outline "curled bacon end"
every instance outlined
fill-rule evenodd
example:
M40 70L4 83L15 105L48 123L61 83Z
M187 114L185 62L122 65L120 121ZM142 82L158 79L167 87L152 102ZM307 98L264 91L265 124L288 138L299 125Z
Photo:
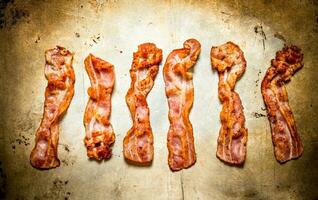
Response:
M162 57L162 50L157 48L155 44L151 43L145 43L138 46L138 51L133 54L133 62L130 70L131 84L126 96L126 102L129 108L133 122L133 126L128 132L123 141L123 151L125 159L132 163L141 164L150 164L153 159L153 137L149 116L149 110L146 99L147 95L153 87L155 78L158 72Z
M112 125L110 124L109 119L111 111L111 95L113 90L115 79L114 66L111 64L101 59L90 54L84 61L85 67L88 74L91 82L91 86L88 91L90 98L86 107L84 118L84 124L86 131L86 136L84 142L87 148L87 155L89 158L93 158L97 160L109 159L112 155L111 148L115 140L115 136Z
M48 169L58 167L60 164L57 154L57 150L59 134L59 119L68 108L74 94L74 89L75 75L72 66L73 54L63 47L57 46L56 48L48 50L45 53L46 64L45 65L45 75L48 82L45 92L44 112L40 126L36 131L35 146L32 151L30 157L30 162L33 167L40 169Z
M169 109L169 117L170 125L168 135L168 141L167 145L169 153L168 159L168 163L171 170L175 171L191 167L196 161L196 156L194 144L193 130L192 125L189 119L189 113L193 103L194 92L192 78L192 72L188 70L193 67L196 63L201 50L201 45L196 39L190 39L185 41L182 49L175 49L169 54L163 69L165 84L166 95L168 99Z
M242 50L235 44L231 42L228 42L218 47L212 47L211 52L211 56L212 68L218 71L219 79L218 89L219 97L223 107L220 116L222 125L219 133L216 156L221 160L229 164L237 165L241 165L244 163L246 156L246 147L248 132L245 126L245 119L243 111L243 107L239 95L233 90L237 81L243 74L246 68L246 62Z
M283 163L301 156L303 151L303 146L297 131L293 114L289 105L287 92L285 87L285 83L290 80L291 77L295 72L303 67L303 55L298 47L294 46L287 46L276 53L276 58L271 61L271 65L267 71L261 85L261 89L264 101L266 106L268 118L270 123L275 155L276 159L281 163Z

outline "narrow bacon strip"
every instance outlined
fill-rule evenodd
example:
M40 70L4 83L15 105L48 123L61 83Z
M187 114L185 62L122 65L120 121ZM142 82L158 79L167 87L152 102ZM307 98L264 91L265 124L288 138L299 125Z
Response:
M242 50L235 44L231 42L229 42L217 47L212 47L211 52L211 56L212 68L218 71L219 79L218 89L219 97L223 107L220 116L222 125L219 134L216 154L219 159L229 164L240 165L244 163L246 156L246 147L248 132L245 126L245 119L243 111L243 107L239 95L233 90L237 81L243 74L246 68L246 62Z
M86 107L84 118L84 124L86 132L86 136L84 142L87 148L87 157L99 160L106 159L110 158L112 154L111 147L115 140L115 136L112 125L110 124L109 119L111 111L111 96L114 85L115 79L114 66L107 62L90 54L84 61L86 70L90 78L91 86L88 90L88 94L90 98Z
M162 57L162 50L157 48L155 44L149 43L145 43L138 46L138 51L133 54L133 62L130 71L131 81L131 85L126 95L126 102L130 110L133 121L133 125L125 137L123 143L123 150L124 156L128 161L132 161L133 163L148 164L153 160L153 136L149 118L149 110L146 99L147 95L153 87L155 78L158 72Z
M285 83L288 82L295 72L303 67L303 55L298 47L294 46L286 47L276 53L276 59L271 60L271 65L267 71L261 85L261 89L263 97L267 110L268 118L270 123L275 155L276 159L281 163L283 163L301 156L303 151L303 146L297 131L293 114L289 105L287 92L285 87Z
M169 106L169 117L170 125L168 133L168 141L167 145L169 150L168 163L171 170L175 171L190 167L196 162L196 156L194 144L193 130L192 125L189 119L189 113L193 103L194 93L192 78L193 73L189 71L196 63L201 50L201 45L196 39L190 39L185 41L182 49L174 49L168 56L163 71L165 83L165 88Z
M44 114L39 128L37 129L35 142L35 146L30 155L30 162L33 167L41 169L48 169L58 167L60 164L57 154L57 150L59 135L59 122L60 118L69 106L74 94L75 75L72 66L73 54L63 47L57 46L56 48L48 50L45 53L46 64L45 65L45 74L48 84L45 91Z

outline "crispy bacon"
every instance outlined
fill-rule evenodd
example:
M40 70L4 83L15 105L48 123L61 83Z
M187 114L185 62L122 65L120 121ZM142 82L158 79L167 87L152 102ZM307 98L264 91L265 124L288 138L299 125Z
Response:
M261 89L264 101L267 109L267 113L270 123L275 155L276 159L281 163L283 163L301 156L303 151L303 146L297 131L293 114L289 105L287 92L285 87L285 83L288 82L295 72L303 67L303 55L298 47L294 46L286 47L276 53L276 58L271 61L271 65L267 71L261 85Z
M133 54L133 62L130 70L131 82L130 88L126 95L126 102L130 110L133 122L133 126L128 132L123 141L123 152L126 159L134 163L145 164L149 164L153 159L153 136L149 118L149 110L146 99L147 95L153 87L155 78L158 72L162 57L162 50L157 48L155 44L149 43L145 43L138 46L138 51Z
M74 94L75 75L72 66L73 54L63 47L57 46L56 48L48 50L45 53L46 64L45 65L45 75L48 82L45 92L44 112L40 127L37 129L35 142L35 146L32 151L30 157L30 162L33 167L41 169L48 169L58 167L60 164L57 154L57 150L59 134L59 121L64 112L67 110Z
M193 103L194 91L192 79L192 72L189 71L196 63L201 50L201 45L196 39L190 39L185 41L182 49L175 49L169 54L163 69L165 84L166 95L168 99L169 111L169 117L170 125L168 133L168 141L167 146L169 151L168 162L170 169L174 171L190 167L196 162L196 156L194 144L193 130L192 125L189 119L189 113Z
M246 147L248 132L245 126L245 119L243 111L243 107L239 95L233 90L237 81L243 74L246 68L246 62L242 50L235 44L231 42L229 42L217 47L212 47L211 52L211 56L212 68L218 71L219 79L218 89L219 97L223 107L220 116L222 125L219 134L216 154L219 159L229 164L240 165L244 163L246 156Z
M84 142L87 148L87 157L99 160L106 159L110 158L112 154L111 147L115 140L115 136L112 125L109 121L111 110L111 96L114 85L115 79L114 66L111 64L101 59L90 54L84 61L86 70L89 76L91 84L91 87L88 88L88 94L90 98L87 104L84 117L84 124L86 132L86 136Z

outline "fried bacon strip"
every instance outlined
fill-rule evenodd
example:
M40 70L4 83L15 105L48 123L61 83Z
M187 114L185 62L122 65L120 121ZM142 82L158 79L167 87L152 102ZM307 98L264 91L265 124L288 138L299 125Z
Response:
M193 72L187 71L195 65L201 50L201 45L196 39L190 39L185 41L182 49L175 49L169 54L163 69L165 84L166 95L168 99L169 111L169 117L170 125L168 133L168 141L167 146L169 151L168 162L170 169L174 171L190 167L196 162L196 156L194 144L193 130L192 125L189 119L189 113L193 103L194 93L192 78Z
M33 167L41 169L48 169L58 167L60 164L57 154L57 150L59 135L59 121L64 112L67 110L74 94L75 75L72 66L73 54L63 47L57 46L56 48L48 50L45 53L46 64L45 65L45 75L48 82L45 92L44 112L40 127L37 129L35 142L35 146L32 151L30 157L30 162Z
M212 47L211 52L211 56L212 68L218 71L219 79L218 89L219 97L223 107L220 116L222 125L219 133L216 156L221 160L227 163L235 165L240 165L244 163L246 156L246 147L248 132L245 126L245 119L243 111L243 107L239 95L234 90L236 82L243 74L246 68L246 62L242 50L235 44L231 42L229 42L217 47Z
M87 104L84 117L84 124L86 132L86 136L84 142L87 148L87 156L90 158L94 158L98 160L106 159L110 158L112 154L111 147L115 140L115 136L112 125L110 124L109 119L111 111L111 96L114 85L115 79L114 66L111 64L101 59L90 54L84 61L86 70L89 76L91 84L91 87L88 88L88 94L90 98Z
M303 151L303 146L299 136L297 133L294 117L288 102L288 95L285 87L285 83L288 82L295 72L303 67L303 55L298 47L294 46L286 47L276 53L276 58L271 61L271 65L267 71L261 85L261 89L263 97L267 110L268 118L270 123L275 155L276 159L281 163L283 163L301 156Z
M145 164L149 164L153 159L153 136L149 118L149 108L146 99L147 95L153 87L155 78L158 72L162 57L162 50L157 48L155 44L149 43L145 43L138 46L138 51L133 54L133 62L130 70L131 82L130 88L126 95L126 102L129 108L133 122L133 126L128 132L123 141L123 152L126 159L134 163Z

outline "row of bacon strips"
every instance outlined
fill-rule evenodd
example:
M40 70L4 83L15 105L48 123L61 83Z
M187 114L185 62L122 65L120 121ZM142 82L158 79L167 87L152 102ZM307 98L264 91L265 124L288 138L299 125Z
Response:
M169 107L169 120L170 124L167 143L169 153L168 158L168 163L171 170L175 171L190 167L196 162L196 157L192 124L189 119L189 113L193 103L194 93L191 68L196 64L201 50L201 44L194 38L184 41L183 48L174 50L168 55L163 70L166 94ZM239 46L231 42L216 47L212 47L210 56L213 69L217 70L219 77L218 92L222 107L220 115L221 127L218 138L216 156L226 163L234 165L241 165L245 163L248 131L245 127L245 118L240 97L234 90L236 82L244 74L246 67L246 61L243 53ZM59 121L69 106L74 93L75 76L72 66L73 54L65 48L58 46L45 52L45 75L48 81L45 93L44 111L42 121L36 133L35 146L30 155L30 161L32 166L39 169L48 169L58 167L60 163L57 154ZM303 150L303 146L298 135L293 115L289 106L287 93L284 85L298 69L302 67L303 55L298 47L290 46L278 51L265 75L261 88L270 123L275 155L276 159L281 163L300 157ZM123 142L123 153L126 160L130 163L141 165L147 165L152 162L154 154L153 135L150 123L150 112L146 98L152 88L162 60L162 50L152 43L145 43L138 46L138 51L133 54L133 62L130 70L131 84L126 96L126 101L132 117L133 125L126 135ZM115 134L109 119L111 111L111 97L115 80L114 66L108 62L94 56L90 54L84 62L91 84L88 90L89 100L87 104L84 116L84 123L86 134L84 141L87 148L87 157L98 160L108 159L112 156L111 147L115 141Z

